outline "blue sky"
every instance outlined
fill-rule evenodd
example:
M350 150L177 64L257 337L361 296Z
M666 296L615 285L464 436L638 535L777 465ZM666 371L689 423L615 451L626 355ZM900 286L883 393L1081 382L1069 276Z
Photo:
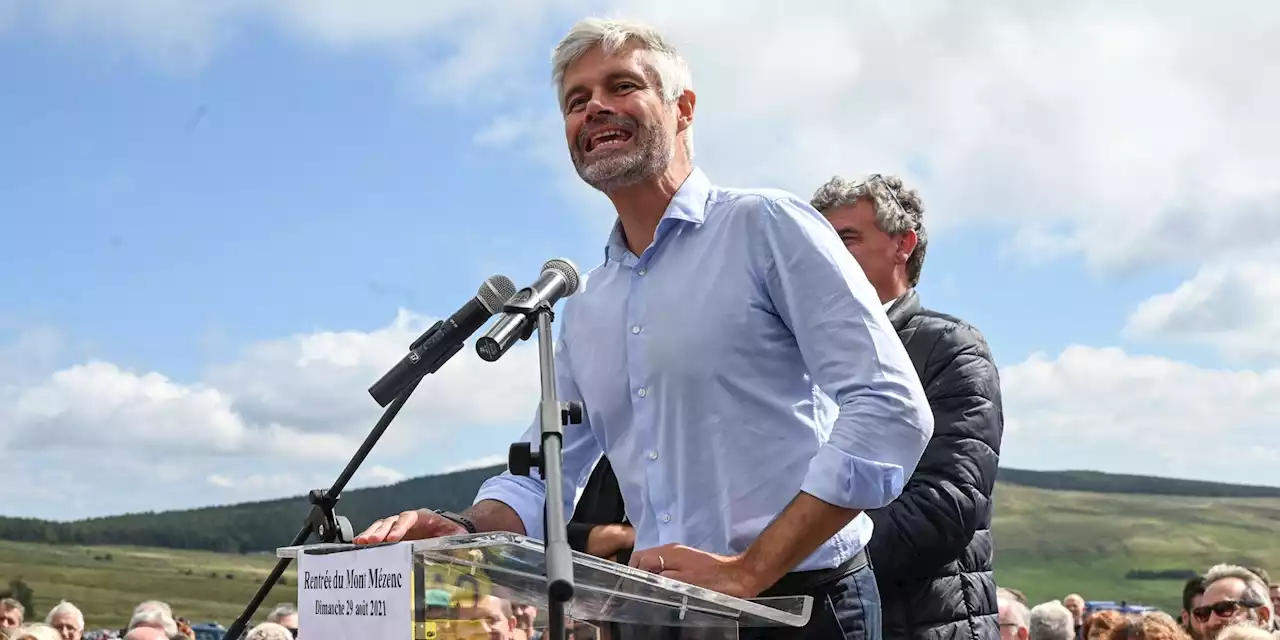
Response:
M451 313L495 272L524 283L551 257L569 257L585 269L599 262L611 213L604 198L575 182L555 117L546 53L583 9L571 3L444 11L387 1L301 13L240 2L189 16L170 2L136 0L110 14L19 0L0 13L0 131L0 434L15 481L0 490L0 514L63 518L271 497L329 483L380 412L365 392L431 318ZM699 95L698 162L717 182L784 187L806 195L834 173L898 172L925 197L932 237L921 293L927 305L964 317L987 333L1005 377L1008 466L1086 468L1277 484L1278 353L1258 346L1280 335L1277 246L1280 188L1262 167L1277 166L1276 91L1219 71L1276 45L1232 38L1188 9L1160 15L1090 6L951 16L934 4L890 14L869 5L841 6L834 22L892 24L902 39L863 29L830 39L822 2L779 15L710 1L698 17L663 3L608 7L667 28L690 58ZM465 351L424 387L371 460L362 482L378 483L495 459L528 422L536 396L536 355L527 349L494 366ZM1247 314L1207 314L1226 296ZM1188 44L1180 35L1195 24L1210 42ZM1229 110L1208 102L1225 91L1237 98ZM1227 454L1244 455L1256 465L1221 463ZM1202 68L1185 70L1178 57L1195 55ZM902 44L928 38L935 52Z

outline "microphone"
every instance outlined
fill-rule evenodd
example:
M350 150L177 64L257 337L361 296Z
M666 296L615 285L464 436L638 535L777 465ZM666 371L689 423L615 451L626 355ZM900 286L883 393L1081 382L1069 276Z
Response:
M574 295L580 284L578 268L570 261L565 259L552 259L543 264L541 275L531 286L521 289L504 304L505 313L486 334L477 340L476 349L481 358L490 362L498 360L519 339L528 339L535 325L529 317L543 305L550 309L561 299Z
M504 303L516 293L514 284L507 276L495 275L485 280L476 295L446 320L438 321L410 345L408 354L389 371L369 388L369 393L381 407L385 407L413 382L428 374L436 372L444 363L461 349L464 342L502 308Z

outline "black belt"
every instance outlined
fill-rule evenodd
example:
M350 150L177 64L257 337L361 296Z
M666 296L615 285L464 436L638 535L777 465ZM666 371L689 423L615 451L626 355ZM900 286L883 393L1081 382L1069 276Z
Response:
M792 572L785 575L772 586L761 593L759 597L771 597L801 595L807 595L822 591L827 586L851 574L868 566L869 562L865 548L837 567L832 568Z

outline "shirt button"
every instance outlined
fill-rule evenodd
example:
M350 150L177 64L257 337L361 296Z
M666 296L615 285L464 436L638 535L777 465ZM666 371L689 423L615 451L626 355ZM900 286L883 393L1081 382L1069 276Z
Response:
M665 514L661 517L664 523L668 523L672 520L670 514Z
M637 325L633 326L631 330L633 334L639 334L641 331L641 327Z
M647 390L644 388L640 388L637 392L638 396L644 398L647 394Z
M637 271L638 275L642 276L647 274L647 269L645 268L639 268Z
M657 460L659 456L657 451L650 451L649 458L652 460Z

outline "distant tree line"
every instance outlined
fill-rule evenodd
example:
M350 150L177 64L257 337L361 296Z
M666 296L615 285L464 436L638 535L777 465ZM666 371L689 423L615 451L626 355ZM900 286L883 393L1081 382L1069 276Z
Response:
M304 496L285 499L160 513L151 512L65 522L0 517L0 539L58 544L99 545L129 545L244 553L270 551L291 541L311 508ZM504 467L490 467L408 480L391 486L351 491L343 495L336 511L350 519L357 533L379 517L425 506L457 511L468 507L482 482L503 471ZM1038 472L1001 468L999 478L1001 482L1054 490L1212 497L1280 497L1280 488L1259 487L1090 472Z
M997 481L1043 489L1101 493L1230 498L1271 498L1280 497L1280 487L1226 484L1202 481L1084 471L1061 471L1047 472L1000 468Z
M305 496L286 499L158 513L150 512L66 522L0 517L0 539L58 544L97 545L129 545L242 553L271 551L290 542L304 521L311 507ZM469 506L481 484L487 479L503 471L505 467L489 467L436 476L419 477L390 486L344 492L336 508L337 513L348 518L357 533L379 518L402 511L426 506L459 511Z

